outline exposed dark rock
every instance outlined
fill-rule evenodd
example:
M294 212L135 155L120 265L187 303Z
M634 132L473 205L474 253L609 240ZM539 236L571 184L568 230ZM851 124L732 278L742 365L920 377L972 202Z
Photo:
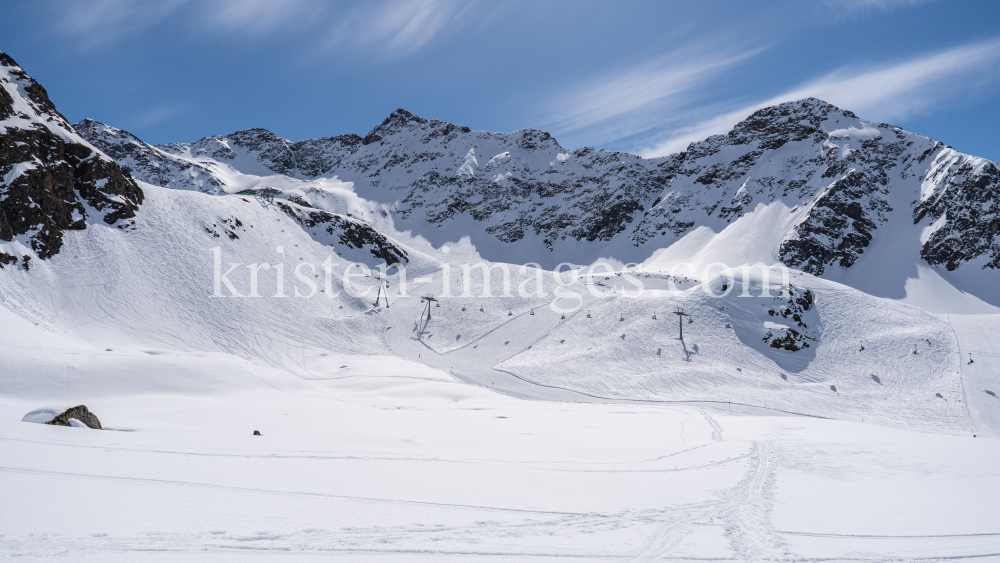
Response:
M814 302L814 297L811 291L807 289L803 291L793 285L782 286L782 296L776 298L778 305L768 309L768 315L772 317L778 317L794 323L797 328L788 328L784 330L784 336L776 336L773 330L769 330L763 339L771 348L795 351L810 347L810 342L814 342L818 339L814 336L815 328L811 329L805 321L806 313Z
M58 253L62 245L64 231L85 229L89 218L95 215L109 225L134 216L143 199L143 193L134 180L122 171L120 166L85 143L57 111L42 87L32 79L6 54L0 53L0 118L12 118L13 123L0 133L0 176L7 179L0 187L0 240L10 241L23 234L39 259L47 259ZM15 113L14 96L22 98L33 114Z
M320 210L305 208L278 200L275 205L297 221L311 234L321 232L333 237L335 241L350 248L367 249L375 258L385 261L387 265L404 264L409 260L406 252L383 234L366 223L344 216Z
M50 421L45 423L50 425L71 426L69 419L75 419L81 422L90 428L95 429L103 429L97 416L90 412L85 405L79 405L65 411Z
M964 262L986 256L985 268L1000 269L1000 169L996 163L963 155L947 148L943 153L928 176L936 182L937 189L925 196L914 208L914 223L919 223L926 218L936 227L921 248L921 256L931 265L943 265L949 270L955 270ZM936 223L943 218L943 224Z

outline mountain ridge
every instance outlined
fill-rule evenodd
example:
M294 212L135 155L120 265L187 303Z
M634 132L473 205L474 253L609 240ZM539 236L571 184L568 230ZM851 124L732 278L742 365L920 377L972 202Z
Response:
M911 222L933 224L920 249L926 263L954 270L971 261L993 270L1000 265L996 195L1000 184L995 163L957 152L944 144L889 124L870 122L822 100L809 98L757 110L726 133L692 143L681 153L650 159L623 152L583 147L568 151L546 132L533 129L496 133L426 118L398 108L363 137L352 134L291 142L259 127L182 144L146 145L121 161L153 184L157 179L147 153L188 168L166 174L167 186L226 194L226 181L216 171L224 165L249 174L273 174L305 181L334 176L353 185L354 192L372 203L372 214L391 218L388 228L411 229L442 245L444 241L433 230L453 223L474 226L477 246L501 248L493 256L499 259L528 250L532 258L547 265L553 259L545 256L595 242L593 252L570 252L569 260L585 261L604 252L618 254L623 262L643 260L704 225L717 232L757 208L780 200L791 210L807 209L775 244L773 259L820 276L831 267L851 268L890 220L903 221L896 209L909 208ZM85 121L77 126L96 145L115 153L114 132ZM946 173L955 166L965 172Z

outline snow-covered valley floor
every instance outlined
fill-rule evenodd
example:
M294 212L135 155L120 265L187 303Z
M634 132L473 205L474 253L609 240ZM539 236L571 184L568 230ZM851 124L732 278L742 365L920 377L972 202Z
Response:
M572 403L520 400L452 380L444 372L394 358L330 355L324 360L343 374L309 380L246 364L256 381L213 394L174 392L105 397L88 403L109 431L21 423L21 416L40 405L24 400L0 399L0 553L23 560L53 557L76 561L255 561L262 560L425 561L458 560L536 561L839 560L925 560L1000 557L1000 441L923 433L870 424L796 416L762 416L694 406ZM179 352L160 354L149 367L166 377L173 366L200 361ZM206 370L219 370L217 359L202 359Z

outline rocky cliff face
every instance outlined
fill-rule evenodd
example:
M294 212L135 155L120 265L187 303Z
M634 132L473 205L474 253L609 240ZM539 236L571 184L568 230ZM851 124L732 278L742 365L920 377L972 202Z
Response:
M921 256L931 265L942 265L952 271L966 261L979 260L985 262L984 268L1000 269L1000 167L994 162L961 154L937 143L925 159L933 158L931 169L924 177L920 198L913 211L914 223L930 222L931 228L921 250Z
M62 245L64 231L85 229L89 220L95 219L124 228L126 220L135 216L144 194L134 180L113 160L102 154L77 134L55 107L42 86L32 79L6 54L0 53L0 195L0 241L18 241L29 247L37 258L46 259L58 253ZM23 267L28 268L32 257L15 248L24 248L15 244L0 253L0 267L21 257Z
M538 239L550 252L557 241L609 241L643 212L666 184L655 164L631 154L588 148L566 151L546 132L530 129L509 133L481 132L439 121L423 119L399 109L366 136L357 152L339 167L340 176L355 182L359 192L380 201L397 201L392 212L401 220L419 219L440 227L467 216L483 225L484 230L503 243L517 242L529 235Z
M788 265L820 276L833 267L850 268L893 220L933 225L921 251L926 262L954 269L971 260L987 268L1000 268L1000 219L996 216L999 168L995 163L963 155L940 143L887 124L875 124L820 100L807 99L762 109L735 126L731 132L691 144L685 152L656 159L590 148L564 149L546 132L530 129L507 133L485 132L397 110L363 137L352 135L292 142L258 128L183 144L138 146L122 160L143 180L164 185L213 191L204 186L225 186L225 179L213 172L225 165L246 174L282 175L301 180L335 176L353 183L354 192L373 203L398 229L431 234L432 229L472 229L499 244L528 243L538 253L525 258L536 260L561 249L597 242L605 249L635 248L634 255L646 256L704 225L717 233L762 206L785 205L797 218L773 243L775 257ZM135 138L117 129L77 125L92 142L118 155L112 144ZM188 167L167 174L157 159L184 162ZM206 178L197 186L190 180Z

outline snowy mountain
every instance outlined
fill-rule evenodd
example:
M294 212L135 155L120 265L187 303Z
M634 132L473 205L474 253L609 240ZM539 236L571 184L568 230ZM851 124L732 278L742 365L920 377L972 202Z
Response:
M28 269L32 255L45 259L59 253L66 231L85 229L94 219L126 230L143 199L143 192L132 178L121 170L115 161L102 154L75 132L49 99L46 90L28 75L6 54L0 53L0 188L0 241L15 241L14 254L0 251L0 269L21 259L23 268ZM21 252L22 247L31 249L31 254Z
M159 185L220 193L242 190L248 182L227 178L235 172L255 177L279 175L300 180L305 185L318 178L336 178L351 183L355 194L372 203L370 212L392 218L384 227L413 231L440 245L459 234L470 236L483 256L497 260L521 255L550 267L565 259L586 263L600 256L639 262L704 226L718 233L750 213L762 214L775 205L788 211L780 229L771 232L763 262L776 261L821 276L832 267L850 268L882 233L894 233L893 224L916 224L925 230L910 242L929 264L953 270L963 266L995 269L1000 262L996 195L1000 187L997 164L959 153L943 144L887 124L874 124L819 100L809 99L759 110L728 133L693 144L683 153L649 160L625 153L584 148L566 151L547 133L531 129L510 133L482 132L397 110L363 138L353 135L290 142L260 128L188 143L151 147L127 133L89 120L76 124L82 135L130 169L139 179Z
M725 134L658 160L586 147L567 151L544 131L484 132L396 111L369 133L291 142L261 128L159 147L91 119L69 126L37 83L2 54L0 174L0 443L1 553L34 558L84 554L83 560L133 560L136 553L214 560L305 553L360 558L441 559L440 555L534 560L888 560L995 556L999 443L1000 423L998 245L998 166L913 134L810 99L760 110ZM85 403L105 430L32 424ZM142 503L107 503L140 495Z

